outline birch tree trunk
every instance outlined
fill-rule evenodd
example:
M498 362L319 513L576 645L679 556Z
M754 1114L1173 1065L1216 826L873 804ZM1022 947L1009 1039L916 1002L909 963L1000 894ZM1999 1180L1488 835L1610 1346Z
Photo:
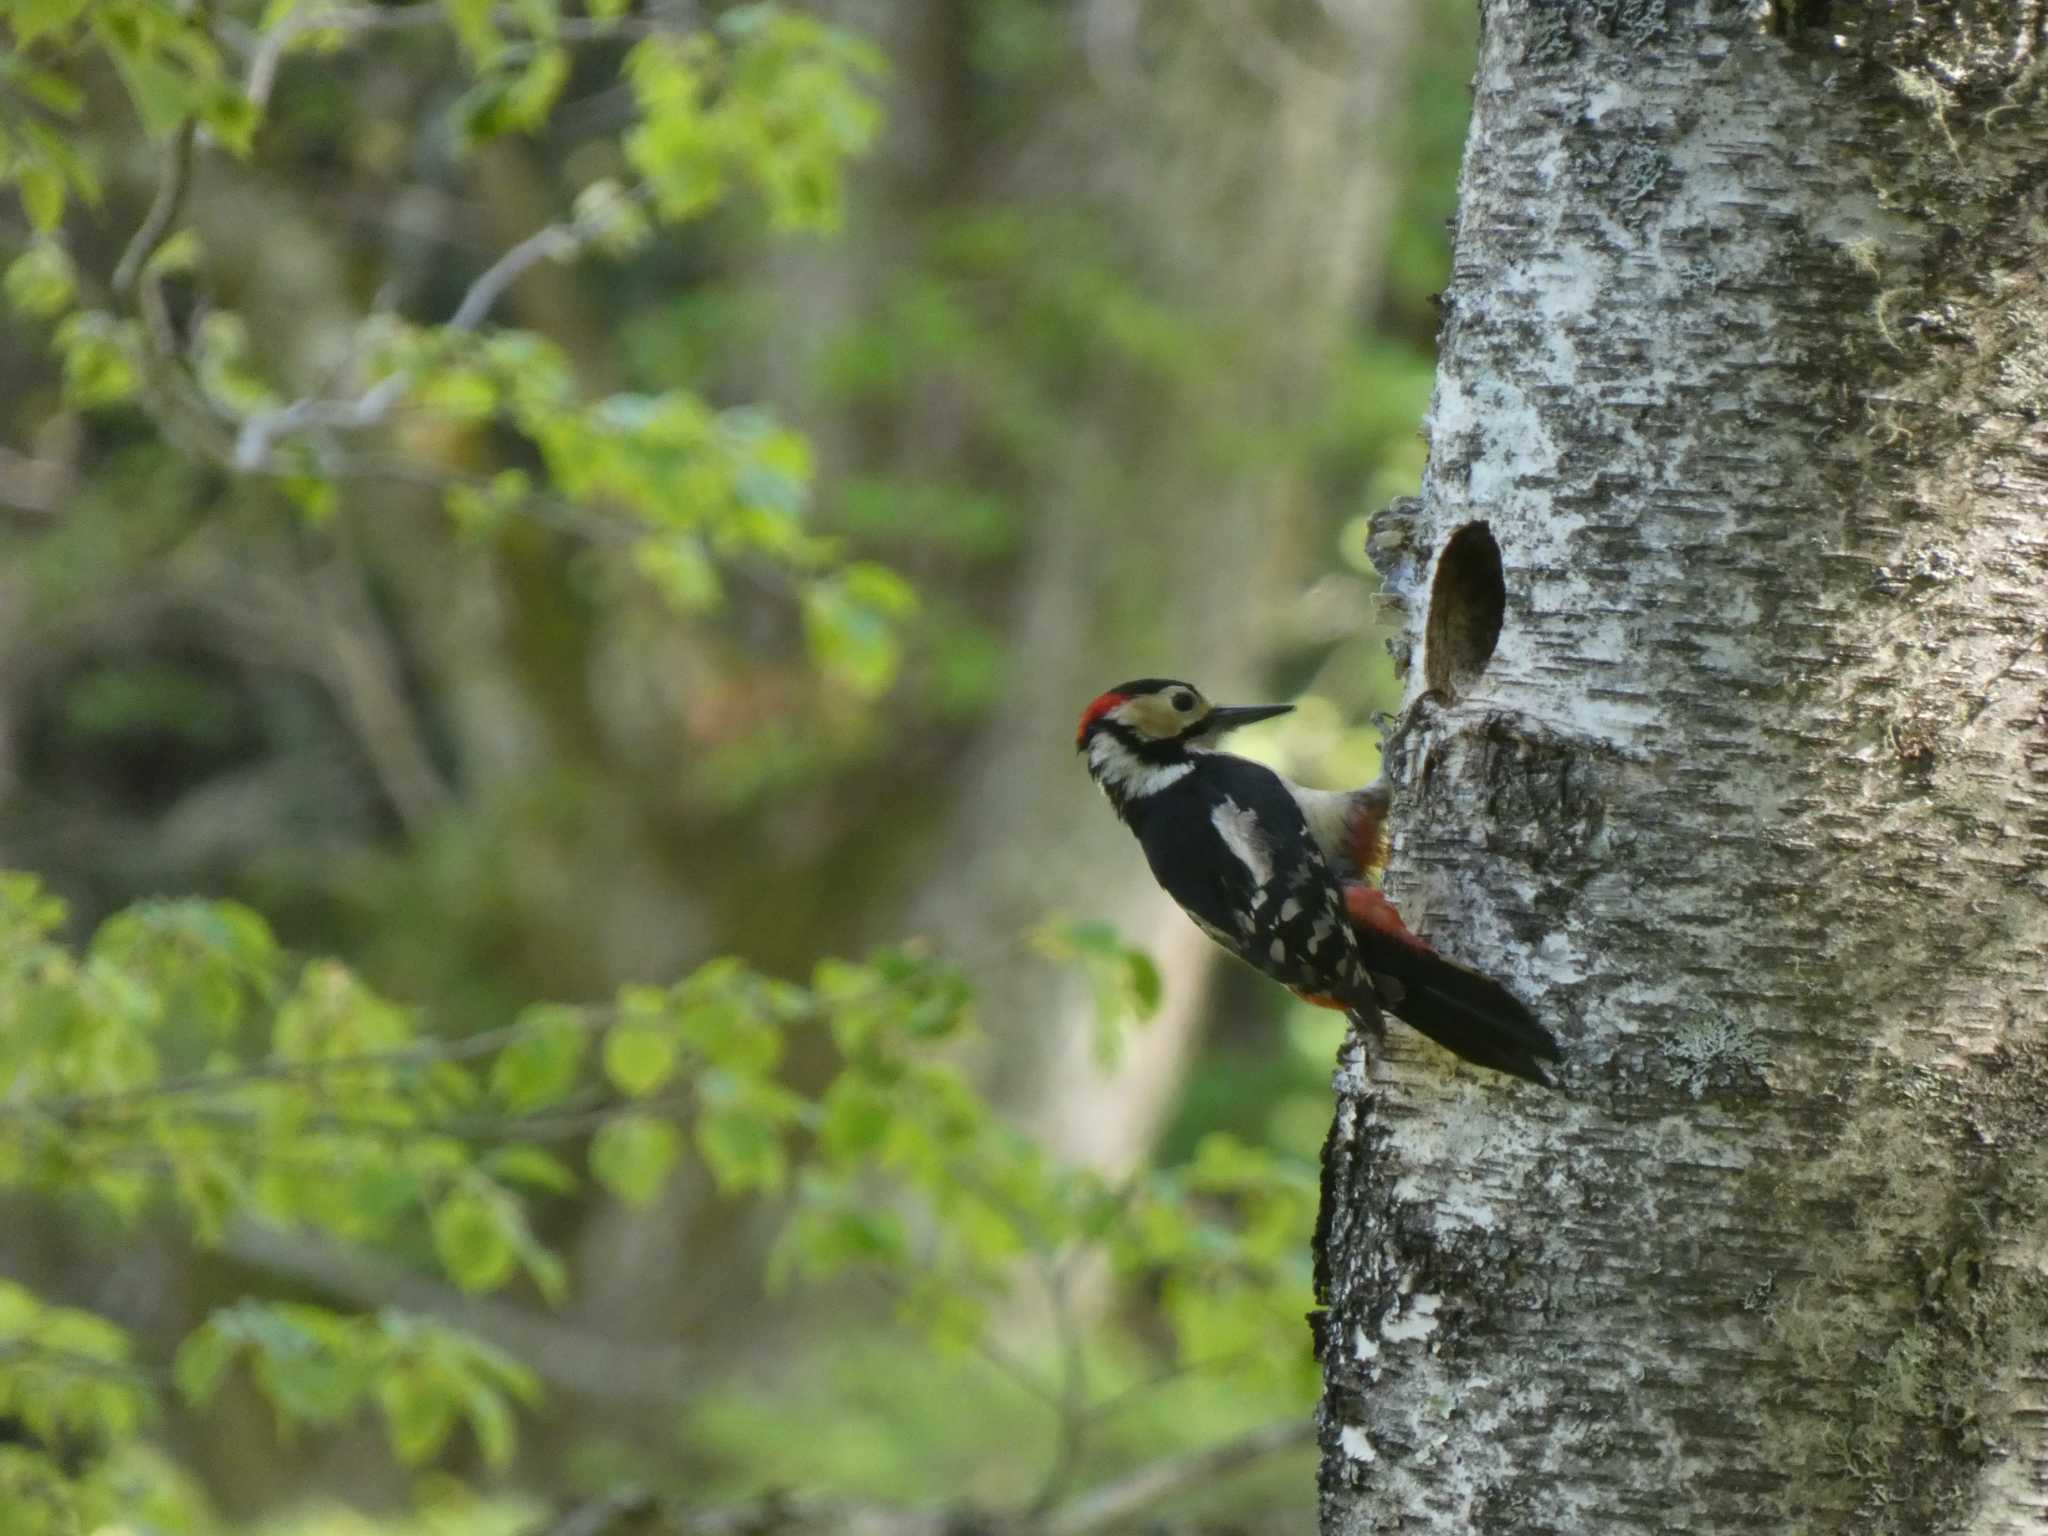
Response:
M1340 1063L1318 1248L1326 1532L2048 1531L2048 592L2047 68L2040 1L1884 5L1488 0L1423 496L1378 520L1374 553L1406 609L1410 704L1389 749L1399 827L1388 888L1414 927L1519 989L1569 1042L1565 1091L1551 1095L1460 1072L1396 1027L1384 1053L1350 1045Z

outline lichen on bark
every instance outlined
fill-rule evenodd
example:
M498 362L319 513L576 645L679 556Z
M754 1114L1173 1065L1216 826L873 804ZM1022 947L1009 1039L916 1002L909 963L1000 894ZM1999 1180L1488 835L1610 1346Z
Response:
M1376 519L1371 547L1405 613L1411 702L1388 749L1399 823L1388 888L1427 937L1516 986L1570 1042L1565 1092L1552 1096L1481 1080L1397 1034L1377 1061L1354 1043L1339 1068L1319 1256L1325 1531L2048 1531L2048 547L2048 75L2040 4L1765 5L1489 0L1484 23L1423 496ZM1426 657L1441 554L1454 531L1481 521L1500 547L1507 602L1485 666L1450 689Z

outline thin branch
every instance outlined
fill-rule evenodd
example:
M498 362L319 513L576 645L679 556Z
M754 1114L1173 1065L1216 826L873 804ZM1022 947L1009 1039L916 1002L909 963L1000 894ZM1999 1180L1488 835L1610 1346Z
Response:
M454 799L454 794L434 762L415 711L403 685L400 661L387 629L364 590L363 562L345 547L304 575L325 635L320 669L346 715L352 720L372 770L407 831L419 836ZM338 541L348 542L349 526L343 521L333 529Z
M527 1034L529 1027L516 1023L452 1040L435 1040L399 1049L316 1060L275 1060L249 1063L232 1072L201 1073L97 1094L85 1094L46 1103L32 1100L0 1103L0 1116L32 1114L62 1119L85 1112L124 1107L159 1099L228 1091L258 1082L300 1080L354 1071L429 1066L490 1056ZM594 1006L573 1009L584 1028L595 1030L611 1020L611 1010Z
M1309 1419L1291 1419L1273 1423L1216 1446L1181 1457L1157 1461L1059 1506L1043 1519L1041 1536L1084 1536L1115 1524L1157 1501L1214 1480L1275 1453L1313 1442L1315 1425Z
M156 1386L166 1378L167 1372L124 1361L112 1361L71 1350L53 1349L18 1341L0 1344L0 1367L24 1363L77 1374L147 1386Z
M402 1264L319 1238L252 1223L237 1223L226 1235L224 1250L243 1263L317 1287L333 1295L367 1307L394 1306L440 1318L516 1354L544 1380L561 1389L604 1401L662 1407L681 1401L698 1384L699 1362L681 1345L642 1337L620 1341L502 1299L466 1296Z
M1042 1257L1037 1267L1045 1289L1061 1357L1058 1447L1040 1490L1031 1507L1039 1515L1053 1508L1080 1465L1092 1416L1088 1408L1085 1344L1082 1327L1073 1307L1068 1276L1059 1266Z
M168 237L189 185L196 121L188 118L182 122L166 146L156 192L148 212L119 259L110 281L115 296L126 298L135 287L149 259Z
M1088 1407L1086 1416L1091 1423L1103 1420L1123 1411L1137 1398L1192 1376L1247 1363L1259 1356L1260 1351L1249 1347L1200 1360L1178 1364L1101 1398Z
M685 1112L693 1100L682 1092L631 1100L585 1093L545 1110L506 1116L475 1115L447 1120L404 1121L330 1113L306 1114L293 1122L296 1131L404 1143L411 1140L454 1139L479 1143L537 1143L573 1140L592 1133L627 1112ZM246 1132L266 1139L272 1135L272 1124L254 1112L201 1106L184 1112L183 1118L224 1134ZM76 1137L151 1135L148 1125L135 1121L97 1121L70 1127ZM333 1171L353 1166L338 1158L293 1159L287 1154L265 1148L257 1160L266 1165L288 1165Z
M0 446L0 503L11 511L39 519L53 519L59 516L76 483L72 465L53 458L39 458Z
M972 1346L974 1352L987 1364L1010 1379L1019 1389L1057 1411L1061 1400L1055 1387L1041 1378L1029 1365L1004 1347L987 1338L977 1338ZM883 1273L864 1276L884 1298L900 1307L909 1303L910 1291Z
M507 288L529 269L547 259L569 259L583 244L573 224L549 225L510 248L475 280L447 324L448 329L466 333L478 327Z
M234 445L232 466L249 473L267 467L275 438L310 426L360 431L381 423L397 406L413 383L412 371L401 369L378 381L354 399L339 401L308 396L281 407L254 413L244 420ZM574 222L548 225L507 250L475 279L446 325L447 330L468 333L480 327L504 292L525 272L545 259L566 259L577 252L588 237Z

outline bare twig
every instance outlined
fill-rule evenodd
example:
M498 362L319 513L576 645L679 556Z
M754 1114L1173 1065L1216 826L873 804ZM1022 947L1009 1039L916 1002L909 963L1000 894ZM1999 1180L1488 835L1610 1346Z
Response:
M134 290L146 264L167 237L179 211L189 183L196 122L188 117L177 129L166 146L156 192L149 209L120 258L110 281L115 296L125 298Z
M57 459L35 457L0 446L0 504L15 512L39 519L56 518L75 487L75 477L71 466Z
M1068 1276L1061 1267L1042 1256L1038 1268L1044 1287L1061 1355L1058 1443L1054 1458L1031 1510L1041 1514L1055 1506L1080 1464L1091 1419L1088 1403L1085 1345L1081 1324L1073 1306Z
M1111 1417L1124 1410L1139 1397L1192 1376L1247 1363L1259 1356L1258 1350L1247 1348L1199 1360L1177 1364L1099 1399L1087 1408L1087 1418L1092 1423Z
M1157 1461L1059 1506L1045 1517L1040 1528L1043 1536L1084 1536L1110 1526L1158 1500L1209 1482L1264 1457L1312 1442L1315 1425L1305 1418L1280 1421L1252 1431L1236 1439L1185 1456Z
M567 259L577 253L584 240L573 223L549 225L510 248L475 280L446 325L449 330L471 332L481 324L504 291L530 268L547 259Z
M275 438L310 426L360 431L379 424L398 406L415 379L411 370L397 370L349 401L308 396L281 407L252 414L243 421L234 446L233 467L245 473L267 468ZM573 222L549 225L510 248L475 279L445 327L454 332L471 332L480 327L504 292L530 268L547 259L565 259L579 250L587 237Z
M157 1385L167 1376L166 1372L130 1362L112 1361L75 1351L49 1348L28 1342L14 1341L0 1345L0 1367L25 1364L104 1379L149 1386Z
M419 835L451 802L454 794L435 765L402 680L402 668L391 637L365 591L363 561L344 546L334 558L323 560L304 577L325 634L321 669L339 704L354 724L372 770L408 833ZM333 534L346 545L350 529L338 523Z

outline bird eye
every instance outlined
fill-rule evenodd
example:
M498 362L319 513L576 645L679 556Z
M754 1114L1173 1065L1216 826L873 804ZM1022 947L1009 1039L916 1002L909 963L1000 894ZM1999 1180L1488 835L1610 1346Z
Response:
M1195 700L1192 693L1182 689L1172 695L1170 701L1175 709L1185 713L1193 707Z

